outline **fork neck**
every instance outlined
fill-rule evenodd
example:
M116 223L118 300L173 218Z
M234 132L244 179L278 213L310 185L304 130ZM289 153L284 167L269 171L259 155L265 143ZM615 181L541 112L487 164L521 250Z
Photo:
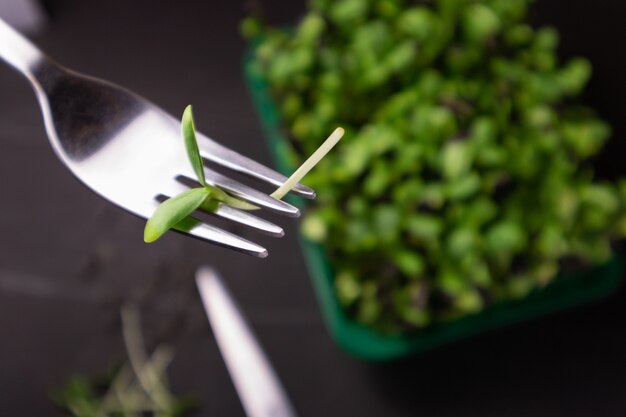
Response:
M0 59L4 60L27 78L36 86L38 85L37 79L35 75L40 68L51 62L46 56L25 37L19 33L0 18Z

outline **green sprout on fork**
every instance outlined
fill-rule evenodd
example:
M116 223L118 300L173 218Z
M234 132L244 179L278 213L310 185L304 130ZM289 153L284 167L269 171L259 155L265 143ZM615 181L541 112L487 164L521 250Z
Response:
M154 242L170 229L189 230L197 221L189 216L198 209L210 212L215 212L221 204L226 204L234 208L245 210L258 210L256 206L233 196L218 188L206 182L203 165L197 142L195 124L190 104L185 110L182 119L182 134L188 158L201 187L190 189L163 202L156 210L146 224L144 231L144 242L149 243ZM283 198L332 148L340 140L344 133L344 129L339 127L328 138L271 196L279 200Z

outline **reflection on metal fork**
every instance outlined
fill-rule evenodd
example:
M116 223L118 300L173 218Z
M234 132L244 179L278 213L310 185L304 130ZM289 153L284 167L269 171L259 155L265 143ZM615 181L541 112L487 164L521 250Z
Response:
M49 59L27 40L0 19L0 57L26 77L31 83L38 97L49 139L57 155L77 178L103 197L134 214L144 218L150 217L158 205L157 198L168 193L179 184L176 178L189 175L190 169L180 137L180 122L151 103L126 89L105 81L82 75L62 67ZM229 169L244 173L275 185L283 183L287 178L219 144L200 133L198 140L203 157ZM262 193L207 168L207 179L215 185L262 208L289 216L299 216L298 208ZM187 233L231 249L261 257L267 256L267 252L263 247L213 226L199 222ZM217 211L216 215L258 229L275 236L282 236L282 229L266 221L225 208ZM298 195L314 199L315 194L312 189L299 184L292 191Z
M240 312L225 287L219 276L214 270L205 267L196 272L196 282L209 320L222 355L246 413L247 417L296 417L296 414L285 392L269 362Z

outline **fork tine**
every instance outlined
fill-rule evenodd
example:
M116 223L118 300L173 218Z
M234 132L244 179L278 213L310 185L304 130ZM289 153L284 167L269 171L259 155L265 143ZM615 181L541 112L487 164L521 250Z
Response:
M268 253L265 248L257 244L214 226L206 224L194 217L188 217L177 224L173 230L180 233L188 234L197 238L208 241L213 244L257 257L262 258L267 257ZM158 206L158 202L155 200L144 203L133 212L143 218L149 218L154 212Z
M214 214L223 218L248 226L271 236L280 237L284 236L284 230L280 227L270 222L241 210L239 210L224 204L220 204L217 210Z
M299 217L300 213L299 209L281 200L276 199L262 192L216 172L205 167L205 176L208 183L218 187L241 199L263 208L292 217ZM185 170L181 175L193 181L194 177L190 170Z
M166 197L170 198L189 190L191 188L186 185L182 183L177 180L173 180L168 182L165 186L159 188L159 193Z
M241 210L239 210L224 204L220 204L217 210L209 214L233 221L240 224L250 227L268 235L278 237L284 236L284 231L280 226ZM172 197L190 189L189 187L177 181L172 181L160 192L167 197Z
M197 238L203 239L220 246L261 258L267 257L268 253L266 249L259 245L216 227L211 225L206 224L192 217L189 222L191 227L187 230L180 230L178 232L187 233Z
M197 133L198 143L202 157L213 162L231 169L265 181L278 187L284 183L288 178L267 167L224 146L216 142L204 135ZM316 195L314 190L302 184L297 184L292 190L292 192L306 198L313 199Z

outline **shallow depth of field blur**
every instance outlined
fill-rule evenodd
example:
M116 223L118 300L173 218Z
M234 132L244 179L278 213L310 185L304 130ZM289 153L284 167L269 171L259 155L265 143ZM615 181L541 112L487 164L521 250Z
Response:
M144 221L127 214L84 187L58 160L48 142L36 97L27 82L0 61L0 416L90 416L104 406L159 409L165 400L168 416L245 416L193 283L195 271L205 264L218 270L252 327L299 416L548 417L623 416L626 405L626 289L622 284L623 237L626 233L626 127L626 59L619 42L626 37L624 2L572 0L267 0L232 2L185 0L158 3L152 0L0 0L0 19L8 20L61 65L129 87L178 118L191 103L198 130L262 164L291 171L339 125L347 129L344 139L303 181L317 190L317 200L289 199L303 208L301 219L260 214L285 229L284 238L273 238L216 218L215 225L265 246L270 256L258 260L169 231L153 245L143 243ZM128 375L128 347L134 350L140 333L147 352L161 369L156 403L137 380L125 385L114 401L115 376ZM239 176L235 177L269 193L274 190ZM370 364L372 358L393 360Z

